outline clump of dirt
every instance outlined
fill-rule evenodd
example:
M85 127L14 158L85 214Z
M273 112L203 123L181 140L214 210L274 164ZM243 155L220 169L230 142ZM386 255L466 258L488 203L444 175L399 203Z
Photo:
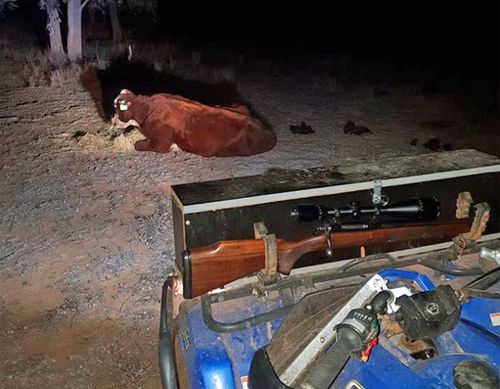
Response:
M453 147L450 143L445 143L441 144L441 139L434 137L425 142L422 146L427 150L434 151L434 152L443 151L450 151L454 148ZM410 145L413 146L417 146L419 142L419 138L415 138L411 140Z
M312 128L312 126L310 125L305 124L305 123L303 120L300 125L291 125L289 129L293 134L310 134L315 132Z
M433 152L442 151L448 151L452 150L452 145L449 143L445 143L441 144L441 139L435 137L430 139L422 145L426 150L435 151Z
M372 131L368 128L363 126L359 126L357 125L352 121L348 121L344 126L343 132L346 134L361 135L366 133L368 134L372 134Z
M72 138L79 140L79 139L85 135L86 135L86 132L84 131L79 130L75 132L72 136Z

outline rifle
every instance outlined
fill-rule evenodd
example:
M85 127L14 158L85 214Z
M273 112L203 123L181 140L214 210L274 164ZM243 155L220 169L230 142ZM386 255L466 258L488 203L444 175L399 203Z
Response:
M322 234L313 234L298 240L276 239L277 255L277 271L282 274L288 275L300 257L311 252L316 252L330 248L334 249L367 246L388 242L399 242L422 239L430 239L438 242L449 241L456 236L470 230L470 221L466 219L457 219L450 221L434 221L423 223L388 225L381 225L367 229L352 231L336 231L328 230ZM248 239L246 240L232 240L220 241L209 246L182 251L183 269L184 298L193 298L259 271L265 267L265 244L263 239Z

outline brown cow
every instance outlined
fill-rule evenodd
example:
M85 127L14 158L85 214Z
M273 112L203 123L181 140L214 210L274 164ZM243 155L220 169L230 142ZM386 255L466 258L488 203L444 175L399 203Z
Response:
M122 90L114 102L116 113L113 119L113 125L124 128L130 125L137 126L146 139L135 142L135 149L139 151L152 151L162 153L166 153L177 147L184 151L204 156L217 156L221 157L253 155L271 150L276 145L276 137L273 131L251 115L245 106L228 107L208 106L179 96L167 94L155 94L151 96L136 95L127 90Z

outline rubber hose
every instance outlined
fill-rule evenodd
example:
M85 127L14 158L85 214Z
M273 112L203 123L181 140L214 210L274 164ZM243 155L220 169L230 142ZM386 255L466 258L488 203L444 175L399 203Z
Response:
M444 273L450 274L454 276L463 276L480 275L484 273L479 267L467 268L455 268L444 265L439 264L434 261L424 261L420 263L425 266Z

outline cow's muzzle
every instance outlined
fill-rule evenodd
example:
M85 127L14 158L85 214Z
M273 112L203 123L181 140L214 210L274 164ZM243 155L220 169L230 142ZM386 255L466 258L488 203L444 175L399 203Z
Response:
M120 120L118 114L115 114L112 119L111 122L110 130L119 129L125 129L129 127L130 126L139 127L139 124L133 119L130 120L126 122L124 122Z

